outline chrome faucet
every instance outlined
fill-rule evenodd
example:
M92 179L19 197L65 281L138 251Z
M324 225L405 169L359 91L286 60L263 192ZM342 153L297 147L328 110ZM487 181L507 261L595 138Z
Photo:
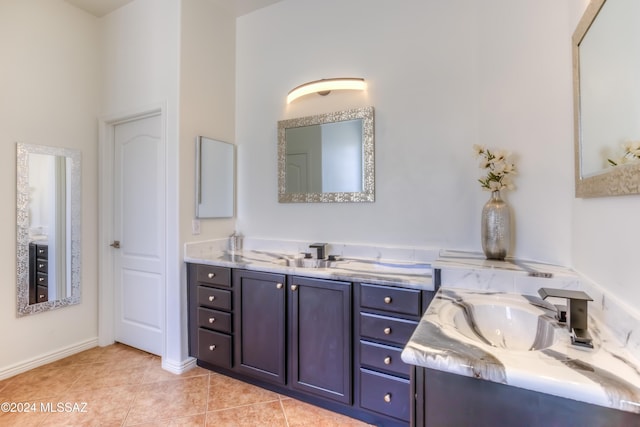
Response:
M322 260L320 259L325 259L327 254L327 250L328 244L326 243L314 243L309 246L310 249L316 249L317 251L317 259Z
M561 323L566 323L571 335L571 341L573 345L593 348L592 338L588 331L588 301L594 300L582 291L546 288L541 288L537 291L543 300L549 297L563 298L567 300L567 306L556 305L557 313L557 318Z

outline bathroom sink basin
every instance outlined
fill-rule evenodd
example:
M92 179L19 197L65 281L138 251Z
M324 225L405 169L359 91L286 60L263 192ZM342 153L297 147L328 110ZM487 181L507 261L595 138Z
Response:
M455 331L469 339L482 344L503 349L517 351L533 351L547 348L554 344L556 338L554 312L546 306L544 302L536 297L529 297L529 301L521 296L508 294L494 295L489 294L459 301L452 302L448 310L443 310L440 315L441 319L453 327Z

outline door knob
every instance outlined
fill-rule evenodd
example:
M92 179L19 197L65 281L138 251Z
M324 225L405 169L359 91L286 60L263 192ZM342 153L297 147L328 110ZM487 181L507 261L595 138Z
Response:
M119 249L120 247L120 241L114 240L112 244L110 244L110 246L116 249Z

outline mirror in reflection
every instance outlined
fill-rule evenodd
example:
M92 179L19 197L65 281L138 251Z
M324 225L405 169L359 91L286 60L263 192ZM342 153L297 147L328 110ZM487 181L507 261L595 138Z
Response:
M327 114L280 121L278 125L278 136L279 202L365 202L374 201L373 126L373 108L369 107Z
M18 290L17 310L19 316L30 314L79 302L79 282L80 178L80 152L75 150L26 144L17 144L17 283Z

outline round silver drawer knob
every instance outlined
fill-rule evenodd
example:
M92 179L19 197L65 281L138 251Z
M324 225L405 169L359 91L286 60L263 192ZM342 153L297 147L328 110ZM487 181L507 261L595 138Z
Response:
M209 296L209 298L208 298L210 302L214 301L215 300L215 296Z
M209 318L209 322L210 324L215 322L215 318Z
M384 361L383 359L385 365L390 365L392 361L392 360L390 356L388 356L384 358Z
M214 349L215 351L216 345L210 345L209 348L209 350L213 351Z
M384 298L384 303L386 304L390 304L392 302L392 298L388 296Z
M391 328L389 327L385 327L383 331L385 335L390 335L392 332Z
M276 289L281 289L283 288L283 284L281 283L277 283L276 287L278 288Z
M392 397L391 393L387 393L386 395L385 393L384 400L386 403L390 403L392 399Z
M215 274L213 273L208 273L208 278L211 279L215 277Z

